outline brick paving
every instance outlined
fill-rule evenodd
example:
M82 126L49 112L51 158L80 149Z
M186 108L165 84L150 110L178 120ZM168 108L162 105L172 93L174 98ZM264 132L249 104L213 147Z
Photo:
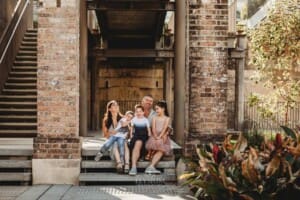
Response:
M79 186L57 185L48 185L44 186L0 186L0 200L57 200L117 200L128 199L149 200L154 199L171 200L176 200L193 199L187 188L180 187L175 185L138 185L110 186Z

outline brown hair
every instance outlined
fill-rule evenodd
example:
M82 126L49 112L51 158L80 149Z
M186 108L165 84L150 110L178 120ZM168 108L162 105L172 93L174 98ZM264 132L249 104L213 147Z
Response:
M144 113L144 107L142 105L138 104L136 105L135 105L134 109L135 107L135 112L139 107Z

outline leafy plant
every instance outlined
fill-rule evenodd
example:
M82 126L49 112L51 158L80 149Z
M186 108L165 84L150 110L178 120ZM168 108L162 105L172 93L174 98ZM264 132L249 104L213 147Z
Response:
M274 141L255 134L251 135L240 134L236 142L233 142L231 134L227 136L222 144L217 144L203 145L197 148L197 154L200 160L192 161L190 172L179 177L186 180L185 184L190 186L191 190L195 191L195 196L200 199L211 200L256 200L287 199L285 195L289 195L289 200L292 200L295 194L295 200L300 193L300 167L299 163L300 151L300 131L296 132L286 127L282 127L285 133L284 135L277 133ZM256 143L250 142L253 136L258 139Z
M265 88L269 89L270 93L266 96L257 94L252 94L249 99L252 105L258 105L258 109L262 116L272 118L276 112L278 113L282 113L286 123L288 122L287 115L289 108L293 108L295 102L299 101L300 91L300 82L298 76L296 75L300 70L300 10L298 0L281 0L276 2L275 8L270 11L266 19L264 19L258 27L250 31L250 64L256 68L256 74L251 78L257 83L263 84ZM284 103L284 109L277 106L279 101Z

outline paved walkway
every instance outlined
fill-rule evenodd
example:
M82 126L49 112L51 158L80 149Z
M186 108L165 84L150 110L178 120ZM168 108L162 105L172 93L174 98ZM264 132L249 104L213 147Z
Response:
M59 185L40 185L36 186L0 186L0 200L119 200L126 199L147 200L154 199L169 200L173 200L194 199L191 195L186 188L179 187L174 185L149 185L119 186L81 186Z

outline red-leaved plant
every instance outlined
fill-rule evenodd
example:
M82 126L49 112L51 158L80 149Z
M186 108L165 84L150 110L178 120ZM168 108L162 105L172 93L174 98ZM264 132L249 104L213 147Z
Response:
M237 141L232 140L230 134L226 137L222 145L213 144L200 146L202 147L197 148L197 153L199 158L193 166L188 173L182 175L180 178L186 180L185 184L189 186L195 192L195 196L199 199L220 200L238 200L242 199L247 200L287 199L287 195L289 200L298 199L300 194L300 132L291 130L287 127L282 126L285 135L277 133L274 141L263 136L239 134Z

